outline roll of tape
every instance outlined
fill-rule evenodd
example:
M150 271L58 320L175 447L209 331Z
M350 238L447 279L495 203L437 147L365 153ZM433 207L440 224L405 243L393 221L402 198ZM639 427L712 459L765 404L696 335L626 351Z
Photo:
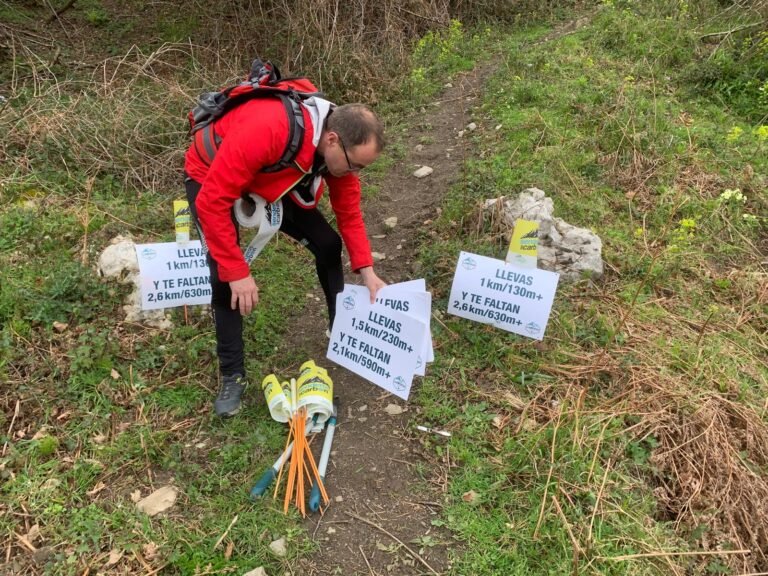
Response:
M333 382L325 369L316 365L313 361L309 360L302 365L297 383L298 407L305 407L309 416L316 416L315 425L312 431L320 431L333 413Z
M279 231L282 220L283 213L282 200L270 204L263 198L255 194L249 194L250 200L238 199L234 206L235 220L242 226L246 228L257 228L258 230L244 252L244 259L250 264L263 249L271 238Z

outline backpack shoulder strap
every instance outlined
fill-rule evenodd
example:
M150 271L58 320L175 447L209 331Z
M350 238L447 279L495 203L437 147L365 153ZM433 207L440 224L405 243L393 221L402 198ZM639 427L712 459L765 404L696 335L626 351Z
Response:
M288 119L289 127L289 134L287 144L279 161L272 165L262 168L261 172L269 173L279 171L287 167L292 166L302 146L304 138L305 130L304 118L299 99L282 94L279 97L285 108Z

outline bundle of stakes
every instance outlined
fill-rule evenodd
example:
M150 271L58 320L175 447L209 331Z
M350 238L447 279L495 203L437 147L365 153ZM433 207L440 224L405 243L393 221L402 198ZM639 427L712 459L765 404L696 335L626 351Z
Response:
M293 499L296 507L301 513L306 518L306 496L309 492L304 482L307 479L310 489L314 480L318 485L324 505L327 507L330 501L323 484L323 480L318 470L306 435L308 415L304 407L296 409L295 405L296 391L296 381L292 379L292 415L288 437L286 441L286 452L293 442L293 448L288 469L284 502L284 513L287 514L291 500ZM277 498L286 458L281 463L274 492L273 499Z

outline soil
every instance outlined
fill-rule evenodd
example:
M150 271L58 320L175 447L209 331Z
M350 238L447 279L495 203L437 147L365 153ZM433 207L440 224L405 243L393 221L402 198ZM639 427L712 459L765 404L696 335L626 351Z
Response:
M434 449L426 450L419 441L425 433L417 431L418 417L415 408L327 360L318 363L329 369L341 407L326 484L332 502L322 517L309 517L306 526L319 549L304 565L302 571L318 575L423 574L447 572L456 544L448 533L431 525L443 506L447 478L446 464L435 460ZM478 94L491 69L482 67L452 80L436 101L411 119L411 128L405 138L406 156L392 168L375 199L365 203L365 217L373 250L387 257L374 265L378 275L390 284L417 278L413 265L422 233L437 215L445 192L460 176L462 150L466 138L459 135L473 119L472 107L478 103ZM307 358L325 359L327 339L324 335L324 310L316 306L294 322L285 343L289 349L304 350ZM417 180L412 173L423 164L434 168L434 173ZM384 409L389 403L403 407L403 415L390 416ZM399 222L390 230L383 220L395 216ZM353 273L348 273L347 282L360 283Z

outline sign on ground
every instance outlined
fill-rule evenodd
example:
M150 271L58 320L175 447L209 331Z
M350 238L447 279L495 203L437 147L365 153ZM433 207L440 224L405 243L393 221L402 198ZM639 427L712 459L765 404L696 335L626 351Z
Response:
M451 291L448 312L458 316L497 327L504 330L539 340L543 340L559 278L558 274L540 269L522 268L496 259L461 251L457 264Z
M140 272L141 306L143 310L148 310L190 305L209 304L211 297L210 274L205 255L199 241L192 241L182 244L173 242L169 243L137 244L136 249Z

